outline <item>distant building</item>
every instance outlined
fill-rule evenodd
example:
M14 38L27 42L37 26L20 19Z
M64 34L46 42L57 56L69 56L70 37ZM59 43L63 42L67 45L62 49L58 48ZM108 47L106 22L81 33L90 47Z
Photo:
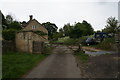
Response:
M16 33L16 45L17 51L23 52L38 53L42 53L43 42L48 42L48 33L47 29L43 26L35 19L34 20L32 15L30 15L30 20L25 24L24 22L24 26L22 30Z

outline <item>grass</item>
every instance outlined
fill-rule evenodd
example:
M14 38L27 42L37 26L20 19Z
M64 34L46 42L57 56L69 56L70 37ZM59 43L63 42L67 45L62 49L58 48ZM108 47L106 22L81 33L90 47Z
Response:
M10 53L6 53L2 55L2 63L3 61L2 68L2 78L19 78L23 75L30 70L41 61L47 56L46 54L42 55L44 54L35 54L23 53L9 52Z
M64 38L59 38L57 42L65 42L69 39L71 38L67 37L62 37Z
M88 54L82 53L76 53L76 55L80 60L81 61L84 63L88 62L89 56Z
M74 45L78 44L79 39L74 39L67 37L62 37L64 38L59 38L57 42L56 40L56 43L62 43L66 45Z

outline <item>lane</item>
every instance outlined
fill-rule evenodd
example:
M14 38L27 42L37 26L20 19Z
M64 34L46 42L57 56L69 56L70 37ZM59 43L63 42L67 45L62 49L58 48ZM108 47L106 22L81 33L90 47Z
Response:
M70 49L65 46L56 46L56 47L53 52L53 54L49 56L36 67L27 75L26 74L25 78L78 78L82 77L80 76L81 72L80 74L80 69L78 68L74 57L71 53L73 52L69 50Z

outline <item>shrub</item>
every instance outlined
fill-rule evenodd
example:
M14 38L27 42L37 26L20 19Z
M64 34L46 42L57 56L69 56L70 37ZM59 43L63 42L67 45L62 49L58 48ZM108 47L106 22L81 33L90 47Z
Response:
M17 30L11 29L6 29L8 30L4 30L3 29L2 34L3 39L8 40L15 40L15 34Z
M92 47L93 47L105 50L114 50L112 46L113 46L114 43L115 45L115 38L113 37L111 38L107 38L100 43L96 45L92 45Z

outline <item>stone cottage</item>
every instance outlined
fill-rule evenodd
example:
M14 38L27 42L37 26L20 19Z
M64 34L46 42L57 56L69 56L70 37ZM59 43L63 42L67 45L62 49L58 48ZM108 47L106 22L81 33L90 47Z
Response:
M17 51L22 52L37 53L42 53L43 48L43 44L44 42L48 42L48 33L47 29L43 26L35 19L34 20L32 15L30 15L30 20L26 23L24 28L20 31L16 33L16 47Z

